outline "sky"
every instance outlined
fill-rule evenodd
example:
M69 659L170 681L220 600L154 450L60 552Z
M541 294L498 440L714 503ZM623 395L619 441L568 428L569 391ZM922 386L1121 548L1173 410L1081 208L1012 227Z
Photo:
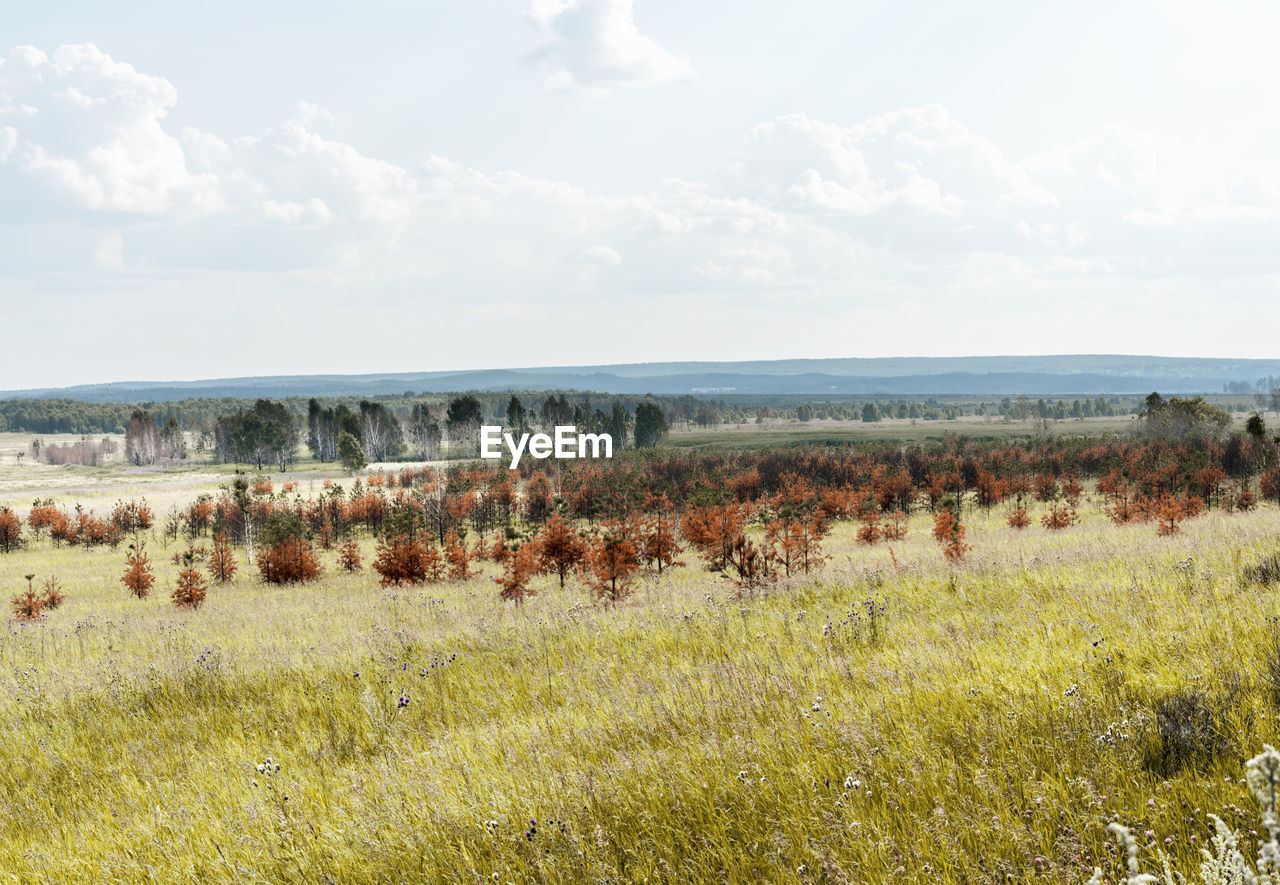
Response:
M296 4L49 1L4 3L0 23L0 388L272 374L354 373L675 360L1111 352L1191 356L1277 357L1280 296L1280 4L1229 0L1079 0L1073 3L765 0L384 0Z

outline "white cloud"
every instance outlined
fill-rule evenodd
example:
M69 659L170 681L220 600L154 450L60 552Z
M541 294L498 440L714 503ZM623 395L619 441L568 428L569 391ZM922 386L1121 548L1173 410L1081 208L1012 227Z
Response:
M956 120L942 107L926 106L899 110L846 126L815 120L803 114L787 115L756 127L749 135L746 154L737 167L755 187L776 198L785 198L794 208L864 215L889 210L956 217L969 211L1000 214L1023 207L1052 206L1056 199L1017 164L1008 160L997 147Z
M1228 279L1233 291L1273 297L1280 270L1280 124L1263 118L1206 143L1111 128L1034 157L1017 157L936 106L903 109L858 121L831 122L800 114L782 116L751 128L725 174L714 183L672 178L655 188L610 194L513 170L482 170L440 155L405 166L367 153L340 138L338 121L317 105L300 104L292 118L252 136L227 137L189 126L176 133L167 116L178 97L171 83L115 62L92 46L44 52L16 48L0 68L0 193L0 223L27 233L0 246L0 273L51 273L58 266L104 286L125 269L156 286L233 274L245 292L360 294L373 304L403 296L447 311L467 303L470 318L520 316L535 324L589 298L602 317L656 299L711 316L722 302L754 320L783 300L828 329L900 302L952 322L965 299L1012 314L1057 298L1106 305L1133 289L1149 297L1163 285L1188 306ZM562 3L541 7L552 24L576 6ZM520 301L539 303L537 311L512 312Z
M619 253L610 247L602 245L597 245L585 249L581 254L579 260L585 264L607 266L620 264L622 259Z
M641 87L692 79L695 73L691 63L670 53L640 32L634 21L632 0L532 0L526 15L544 42L531 56L554 67L546 82L550 89L606 92L617 87Z
M32 47L15 47L0 72L0 91L7 96L4 111L30 109L21 120L8 113L13 142L4 152L4 162L13 163L71 204L86 208L155 214L183 205L205 210L213 203L212 180L189 172L180 143L165 130L162 122L178 95L167 79L139 74L131 65L118 63L92 45L62 46L50 56Z
M1119 218L1136 225L1170 225L1280 219L1280 160L1275 160L1274 148L1280 144L1279 132L1259 129L1243 144L1237 141L1209 146L1193 146L1177 138L1113 127L1027 161L1029 171L1062 193L1067 210L1082 216Z
M324 225L333 221L335 215L323 201L315 197L302 202L268 200L263 203L262 214L266 220L295 225Z

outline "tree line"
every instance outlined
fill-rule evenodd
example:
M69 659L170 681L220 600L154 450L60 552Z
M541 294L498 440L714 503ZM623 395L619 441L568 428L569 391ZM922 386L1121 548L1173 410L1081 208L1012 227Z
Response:
M362 403L374 403L403 422L415 420L415 410L426 409L440 417L462 396L478 406L480 423L504 423L512 397L527 403L525 424L539 423L545 405L554 400L553 413L558 417L584 424L604 409L598 404L618 402L622 410L633 415L641 403L657 404L668 423L690 420L701 402L691 397L615 395L575 391L550 393L475 392L462 395L401 394L370 397L290 397L268 400L280 404L289 414L309 424L316 406L323 410L345 410L364 422ZM68 399L20 399L0 400L0 432L91 435L125 433L136 411L150 414L160 428L171 420L190 434L207 433L211 445L216 422L227 415L252 411L261 400L232 398L191 398L178 401L148 401L129 404L87 402ZM723 404L716 406L717 414L730 417Z
M937 421L973 416L999 420L1067 420L1142 413L1147 406L1143 398L1112 396L1050 399L1029 397L878 399L869 397L816 399L800 395L748 395L713 398L684 395L613 396L601 393L565 392L472 393L452 396L401 394L364 399L345 397L294 397L272 400L311 430L317 408L328 415L328 426L345 422L353 437L368 443L372 460L393 460L438 449L442 438L434 437L433 423L442 427L451 404L463 398L478 405L480 422L516 427L570 423L593 432L609 432L619 439L623 434L623 423L656 407L668 427L709 427L724 424L764 424L775 420L876 422L897 419ZM125 433L137 411L149 413L159 429L172 426L184 432L186 440L199 451L215 448L219 421L230 415L253 412L259 400L224 398L202 398L168 402L98 403L61 399L0 400L0 432L91 435ZM1224 403L1231 411L1280 410L1280 394L1256 404L1244 399ZM336 460L337 432L318 441L326 460ZM525 415L507 413L511 398L518 400ZM654 425L642 423L640 447L648 445L647 428ZM257 460L243 456L244 464Z
M669 427L660 404L639 401L630 412L620 398L613 398L608 411L594 407L586 396L571 404L564 394L548 396L538 404L526 406L517 395L510 395L499 418L490 418L481 400L467 393L435 406L427 402L413 403L406 413L396 414L381 401L361 400L352 407L342 402L329 406L314 398L309 401L305 416L296 415L286 403L265 399L214 418L209 446L222 462L289 469L304 442L316 461L339 462L353 470L372 462L434 460L445 454L464 457L477 455L480 427L490 420L517 434L536 427L548 429L561 424L576 424L581 431L613 434L615 449L655 447L665 436ZM125 428L125 459L136 467L187 457L186 432L173 416L162 424L147 409L134 409ZM201 438L197 448L207 447Z

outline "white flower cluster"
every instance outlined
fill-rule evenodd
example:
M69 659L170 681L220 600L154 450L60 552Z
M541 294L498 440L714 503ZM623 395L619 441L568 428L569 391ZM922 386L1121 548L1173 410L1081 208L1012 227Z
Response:
M1212 851L1204 849L1199 878L1206 885L1280 885L1280 756L1280 752L1265 744L1263 752L1248 762L1246 780L1260 807L1262 828L1266 831L1267 839L1259 844L1257 861L1251 864L1239 849L1238 834L1232 830L1216 815L1210 815L1216 832L1211 841ZM1160 876L1140 872L1137 856L1137 842L1128 828L1113 822L1110 826L1125 853L1128 873L1125 885L1180 885L1190 880L1172 870L1167 856L1160 850L1161 872ZM1103 871L1096 867L1088 885L1103 885Z

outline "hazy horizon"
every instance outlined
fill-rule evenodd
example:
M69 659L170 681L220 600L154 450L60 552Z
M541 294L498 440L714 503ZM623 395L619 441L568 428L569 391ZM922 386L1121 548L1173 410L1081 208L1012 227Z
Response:
M749 395L999 395L1089 393L1129 395L1154 389L1167 393L1215 393L1241 383L1269 391L1280 376L1280 359L1204 358L1122 354L1008 354L925 357L822 358L806 357L777 360L710 361L700 360L544 366L466 368L434 371L252 375L225 375L194 379L146 378L95 381L58 387L0 388L0 398L65 396L96 401L124 401L205 396L337 396L400 394L407 390L419 392L576 389L624 395L730 392Z

